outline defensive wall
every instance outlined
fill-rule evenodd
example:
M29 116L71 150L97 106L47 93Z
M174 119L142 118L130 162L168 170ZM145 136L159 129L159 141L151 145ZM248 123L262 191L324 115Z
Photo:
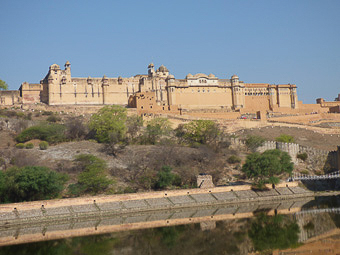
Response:
M283 112L303 112L312 110L321 111L321 104L314 104L312 108L298 100L297 91L297 86L293 84L248 83L241 81L237 75L232 75L230 79L219 78L212 74L197 73L193 75L189 73L184 79L176 79L165 66L161 65L157 70L151 62L148 67L148 73L124 78L120 76L115 78L101 77L72 77L71 72L71 65L68 60L62 70L58 64L51 65L45 77L38 83L23 82L19 90L21 95L17 94L13 100L14 90L11 95L0 92L0 105L30 104L43 103L50 105L105 105L109 104L128 105L137 109L138 113L143 114L167 112L181 114L181 110L200 110L221 109L226 112L235 111L241 113L254 113L258 111Z
M258 147L257 151L261 153L267 150L278 149L287 152L291 157L294 164L297 164L299 159L297 157L298 154L305 153L308 155L307 159L309 163L313 164L316 169L321 169L326 171L333 170L340 170L339 162L340 164L340 146L337 151L332 151L320 150L312 147L304 146L294 143L285 143L274 141L265 141L262 146ZM241 139L236 138L232 138L231 141L233 145L240 146L246 146L246 141Z

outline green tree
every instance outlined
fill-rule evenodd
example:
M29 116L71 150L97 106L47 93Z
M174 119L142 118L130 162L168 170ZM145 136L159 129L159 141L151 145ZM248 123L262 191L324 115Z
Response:
M290 143L294 143L295 141L294 137L290 135L285 134L281 134L280 136L275 138L275 139L277 142Z
M110 142L110 134L113 134L120 141L124 140L126 135L126 127L125 122L127 118L126 109L120 106L114 105L110 106L106 106L102 108L95 114L91 117L89 125L90 129L95 132L95 137L98 142L105 143Z
M200 144L208 144L214 142L217 138L221 132L218 126L214 121L208 120L196 120L188 123L179 125L175 131L178 138L182 139L186 142L191 145Z
M147 144L156 144L161 138L163 136L169 135L172 130L171 125L171 124L168 119L164 118L155 118L148 122L145 132L143 135L142 139L142 143Z
M248 178L254 178L256 183L260 189L265 183L272 183L274 184L278 182L277 176L285 172L291 174L293 170L293 163L291 162L291 158L288 153L280 150L275 149L273 150L267 150L261 154L256 152L251 154L247 156L246 163L243 165L242 170Z
M8 85L5 81L1 80L0 81L0 90L7 90L8 89Z
M170 186L175 184L179 185L181 184L180 177L177 175L172 173L172 168L169 166L163 166L161 170L157 174L157 179L154 186L155 186L155 189L164 189Z
M275 249L285 249L296 246L298 243L298 234L300 230L298 225L287 217L280 215L270 217L263 214L259 214L255 219L252 224L248 234L251 239L256 250L262 252L267 251L269 252Z
M259 136L251 135L247 137L246 141L246 145L250 151L255 152L258 147L262 146L265 141L265 139Z
M113 181L107 178L106 174L106 170L107 166L104 160L100 159L93 155L89 154L81 154L76 157L75 161L77 165L77 167L81 172L78 177L78 182L77 186L79 193L86 192L93 193L95 194L106 190Z
M20 168L14 167L5 172L5 176L3 176L6 182L4 192L5 201L12 202L31 201L36 200L49 199L54 198L60 195L61 191L64 189L64 185L68 179L67 175L58 173L53 171L46 167L34 166L27 166Z

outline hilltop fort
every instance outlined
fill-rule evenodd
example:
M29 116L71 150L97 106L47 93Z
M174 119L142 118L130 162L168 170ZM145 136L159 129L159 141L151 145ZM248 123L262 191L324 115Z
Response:
M193 75L189 73L184 79L176 79L163 64L157 70L152 63L148 65L148 73L127 78L120 77L112 78L104 76L100 78L85 77L81 78L71 76L71 64L67 60L63 71L58 64L51 65L47 74L38 84L23 82L18 91L0 91L0 105L34 104L41 103L48 105L104 105L111 104L126 105L137 109L139 113L160 113L164 112L179 113L183 111L214 110L226 112L255 113L259 111L267 112L276 112L288 114L298 113L325 112L329 111L329 106L334 104L327 104L320 99L317 104L304 104L298 100L297 86L293 84L248 83L241 81L237 75L233 75L230 79L226 78L221 79L212 74L207 75L202 73Z

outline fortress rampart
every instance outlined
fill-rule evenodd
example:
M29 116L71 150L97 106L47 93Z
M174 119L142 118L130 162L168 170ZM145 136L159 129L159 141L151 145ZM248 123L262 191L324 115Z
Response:
M303 146L298 144L292 143L285 143L274 141L265 141L262 146L258 147L257 151L262 153L267 150L278 149L287 152L291 157L294 164L298 163L297 155L305 152L308 156L307 160L314 165L315 169L322 169L327 171L330 170L340 170L340 147L335 151L331 151L321 150L311 147ZM240 146L246 146L245 140L240 139L236 138L232 138L231 141L233 145Z
M49 105L105 105L112 104L125 105L136 108L139 114L148 113L172 113L181 114L181 111L210 110L221 110L225 112L237 112L242 113L262 111L285 112L295 112L304 107L298 100L296 85L292 84L247 83L239 80L238 76L234 75L229 79L223 78L221 79L212 74L207 75L200 73L194 75L189 74L183 79L176 79L163 64L156 70L152 62L148 67L148 73L125 78L120 76L113 78L104 76L100 78L86 77L71 77L71 64L67 61L63 70L56 64L51 65L47 74L38 84L23 82L18 92L0 92L0 105L10 105L21 104L26 105L43 103ZM315 109L321 109L320 105L315 105Z

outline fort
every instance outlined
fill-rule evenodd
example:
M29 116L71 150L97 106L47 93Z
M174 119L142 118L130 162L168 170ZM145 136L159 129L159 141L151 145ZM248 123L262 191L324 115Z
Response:
M288 114L319 112L328 112L330 108L336 106L332 103L326 104L320 99L317 104L304 104L298 100L296 84L290 84L248 83L240 81L238 76L234 75L229 79L224 78L220 79L212 74L207 75L202 73L193 75L189 73L184 79L176 79L163 64L157 70L152 63L148 65L148 73L126 78L120 76L116 78L109 78L105 75L100 78L79 78L71 76L71 64L67 60L63 71L58 64L51 65L47 74L39 83L22 83L18 91L0 91L0 106L23 105L37 104L41 103L52 106L81 105L93 106L113 104L123 105L137 109L138 114L153 113L171 113L180 114L184 111L217 111L225 113L265 113L276 112Z

